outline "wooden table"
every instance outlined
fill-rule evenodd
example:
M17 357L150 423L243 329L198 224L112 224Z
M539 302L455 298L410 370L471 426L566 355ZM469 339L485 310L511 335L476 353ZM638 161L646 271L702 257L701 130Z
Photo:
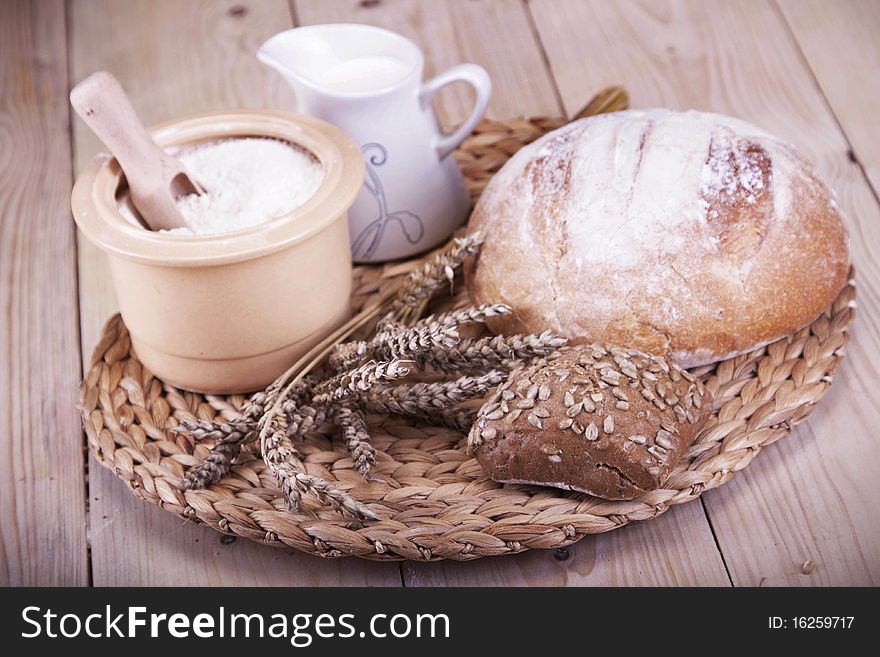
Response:
M877 585L880 581L880 451L875 441L880 425L880 260L880 118L880 2L873 0L797 0L612 2L608 0L162 0L3 0L0 4L0 473L0 584L25 585L540 585ZM73 177L100 147L91 133L72 115L66 98L70 86L96 69L109 69L123 82L145 121L153 122L196 111L240 106L294 108L294 98L282 79L255 60L255 48L269 36L291 26L337 21L378 24L411 36L426 50L428 74L462 61L479 62L491 72L495 87L490 116L574 113L599 87L618 82L629 88L634 106L691 107L739 115L799 145L818 165L849 214L853 255L858 271L860 309L846 360L822 406L786 440L769 448L729 484L655 520L584 540L568 550L530 553L469 563L379 564L352 559L326 560L227 538L135 500L114 477L86 455L76 404L81 368L115 302L102 255L76 233L67 205ZM470 103L464 88L443 93L437 109L446 123L464 118Z

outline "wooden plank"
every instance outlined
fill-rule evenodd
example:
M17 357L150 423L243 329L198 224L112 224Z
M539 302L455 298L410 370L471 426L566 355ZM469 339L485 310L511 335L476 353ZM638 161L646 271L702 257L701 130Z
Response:
M155 506L141 502L129 494L110 472L92 463L98 477L91 477L92 498L90 520L91 551L94 585L102 586L400 586L399 565L391 563L378 564L358 559L325 560L293 550L274 549L245 539L224 536L203 526L185 523Z
M88 583L84 471L82 439L76 407L80 367L77 330L75 234L68 210L71 183L69 117L66 100L67 71L64 3L60 0L38 3L19 0L0 3L0 88L4 89L0 110L0 309L0 399L4 400L0 432L0 479L0 586L84 585Z
M295 11L300 23L355 22L379 25L408 36L425 49L427 76L465 60L482 64L492 74L494 91L489 113L498 118L535 114L559 115L555 88L535 39L523 4L517 1L423 2L405 0L364 3L351 0L332 0L328 2L295 2ZM405 585L567 584L571 585L654 584L698 584L727 585L729 581L702 508L694 506L687 510L673 510L656 524L638 525L620 532L588 539L569 549L570 559L558 562L551 551L500 559L482 559L473 563L404 564ZM466 115L470 103L450 90L438 109L444 122L453 123ZM649 558L660 546L669 547L662 560ZM599 88L595 85L584 87L584 102ZM665 528L665 541L660 529Z
M880 44L876 38L880 27L880 4L874 0L841 0L831 3L818 0L778 0L779 6L790 27L826 98L849 140L855 155L863 166L874 190L880 192L880 118L877 111L880 101Z
M800 146L837 192L850 221L853 255L859 278L860 314L845 362L830 393L808 421L782 442L769 448L731 483L703 498L735 585L846 584L876 584L880 578L880 508L872 496L874 483L880 476L880 455L872 439L880 420L880 395L875 384L880 362L879 264L870 247L880 241L880 209L858 166L847 159L848 146L780 14L770 2L750 2L748 12L735 2L623 2L535 0L529 4L568 111L580 106L588 89L620 81L631 91L635 106L691 107L734 114L753 122Z
M230 107L293 107L292 95L282 80L256 61L254 54L260 43L274 33L291 26L291 15L283 0L267 1L247 0L186 2L145 0L122 3L102 0L72 2L72 76L77 81L97 69L108 69L121 80L144 121L150 123L193 112ZM237 585L244 584L305 585L310 584L399 585L399 568L394 564L375 565L353 560L319 560L303 554L273 550L242 539L227 545L216 532L203 527L187 526L161 509L141 503L127 493L111 473L93 464L90 470L92 568L95 585ZM102 255L81 238L80 267L83 353L88 354L97 338L100 325L115 308ZM101 146L81 121L73 126L77 170L81 169Z

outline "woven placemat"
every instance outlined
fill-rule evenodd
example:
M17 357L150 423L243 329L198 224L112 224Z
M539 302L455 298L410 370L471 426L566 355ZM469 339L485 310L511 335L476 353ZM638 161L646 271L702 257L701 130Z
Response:
M809 326L784 339L745 355L692 371L703 379L715 398L712 417L663 487L629 502L608 502L586 495L533 486L496 484L486 478L477 462L465 453L465 437L453 429L412 424L400 418L371 417L370 430L379 458L368 482L357 473L342 441L334 440L332 425L307 435L301 450L308 473L333 482L382 516L380 520L361 523L344 518L331 509L305 497L301 513L290 513L270 471L258 456L244 452L230 474L205 490L183 490L182 477L207 455L211 443L197 442L173 430L182 418L234 418L245 397L204 396L168 386L143 367L131 350L128 332L118 314L107 321L81 388L82 417L89 447L98 462L119 477L135 495L185 519L268 545L293 548L326 557L356 556L376 560L462 560L570 545L587 534L601 533L654 517L730 480L766 446L787 435L793 425L807 417L831 385L832 375L843 356L854 305L855 289L851 280L827 311ZM520 147L562 124L562 119L539 118L504 122L484 121L456 154L475 198L502 163ZM359 308L413 268L413 262L355 269L353 305ZM615 105L600 94L583 113Z

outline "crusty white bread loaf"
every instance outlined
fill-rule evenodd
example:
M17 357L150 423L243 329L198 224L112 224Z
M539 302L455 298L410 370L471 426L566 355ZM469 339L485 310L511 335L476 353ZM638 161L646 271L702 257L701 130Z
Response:
M849 259L846 224L830 190L795 148L741 120L714 114L655 109L608 114L572 122L523 148L510 159L486 188L471 218L468 230L485 233L483 250L466 272L469 292L475 303L507 303L514 312L490 321L492 330L507 333L552 330L577 341L615 343L662 355L685 368L724 359L785 336L814 320L833 300L846 281Z

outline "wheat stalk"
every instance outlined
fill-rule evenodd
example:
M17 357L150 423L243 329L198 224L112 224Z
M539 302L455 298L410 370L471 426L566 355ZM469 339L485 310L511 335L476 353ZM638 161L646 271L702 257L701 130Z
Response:
M511 313L511 307L505 304L485 304L477 306L469 306L438 314L429 316L413 324L413 328L436 325L443 327L457 327L462 324L475 323L484 323L489 318Z
M395 360L388 361L371 361L353 370L334 376L317 386L311 402L313 406L321 406L334 403L342 399L367 390L379 381L396 379L408 374L409 370L406 366L407 361Z
M478 252L483 240L483 234L478 232L459 238L453 239L447 247L436 254L410 273L401 288L387 315L380 324L411 315L413 310L419 309L442 288L447 285L452 289L455 270L469 257Z
M458 328L461 324L484 323L490 318L511 312L507 305L495 304L457 309L420 319L429 300L446 285L453 283L456 269L480 248L480 234L456 239L410 273L405 282L356 315L313 348L263 392L252 396L239 417L227 422L182 420L180 429L195 439L213 439L215 444L206 460L188 472L186 486L200 488L221 478L228 470L244 444L259 439L260 454L276 479L289 508L300 511L303 495L311 495L350 518L377 518L376 514L344 491L308 473L293 442L332 417L340 429L357 471L366 477L377 460L365 418L365 411L404 416L467 431L474 421L478 409L462 408L462 401L485 395L502 382L519 362L546 356L566 341L548 332L538 335L460 339ZM387 385L409 373L412 365L460 375L452 381ZM380 316L372 339L342 342ZM327 358L330 374L318 382L309 374Z
M336 421L340 428L348 450L352 457L355 468L362 476L366 477L376 461L376 453L371 441L364 413L360 408L356 408L341 404L336 411Z
M508 374L493 370L480 376L464 376L452 381L406 384L387 387L375 388L364 393L360 398L366 411L376 413L409 416L429 416L459 404L464 400L484 395L492 388L506 380Z
M265 410L266 405L272 402L278 392L278 387L274 384L265 390L254 394L244 405L239 416L229 422L200 420L183 418L175 431L187 434L195 441L212 439L216 441L205 460L190 470L184 480L184 487L190 489L201 489L219 480L229 472L235 459L239 456L244 446L256 438L257 425ZM291 391L293 399L300 399L309 391L313 382L309 380L304 380Z
M333 371L339 372L347 370L362 363L372 352L372 347L365 341L359 340L357 341L347 342L336 345L328 360L328 364Z
M502 335L463 340L456 347L448 349L438 349L414 355L417 366L423 369L430 368L443 372L460 373L471 372L483 372L495 369L511 369L523 362L545 357L566 343L566 339L547 331L540 334L506 336Z
M409 359L420 353L436 350L442 351L455 346L459 341L458 327L435 324L406 328L390 327L378 333L372 341L372 348L377 357L388 360L393 359Z

